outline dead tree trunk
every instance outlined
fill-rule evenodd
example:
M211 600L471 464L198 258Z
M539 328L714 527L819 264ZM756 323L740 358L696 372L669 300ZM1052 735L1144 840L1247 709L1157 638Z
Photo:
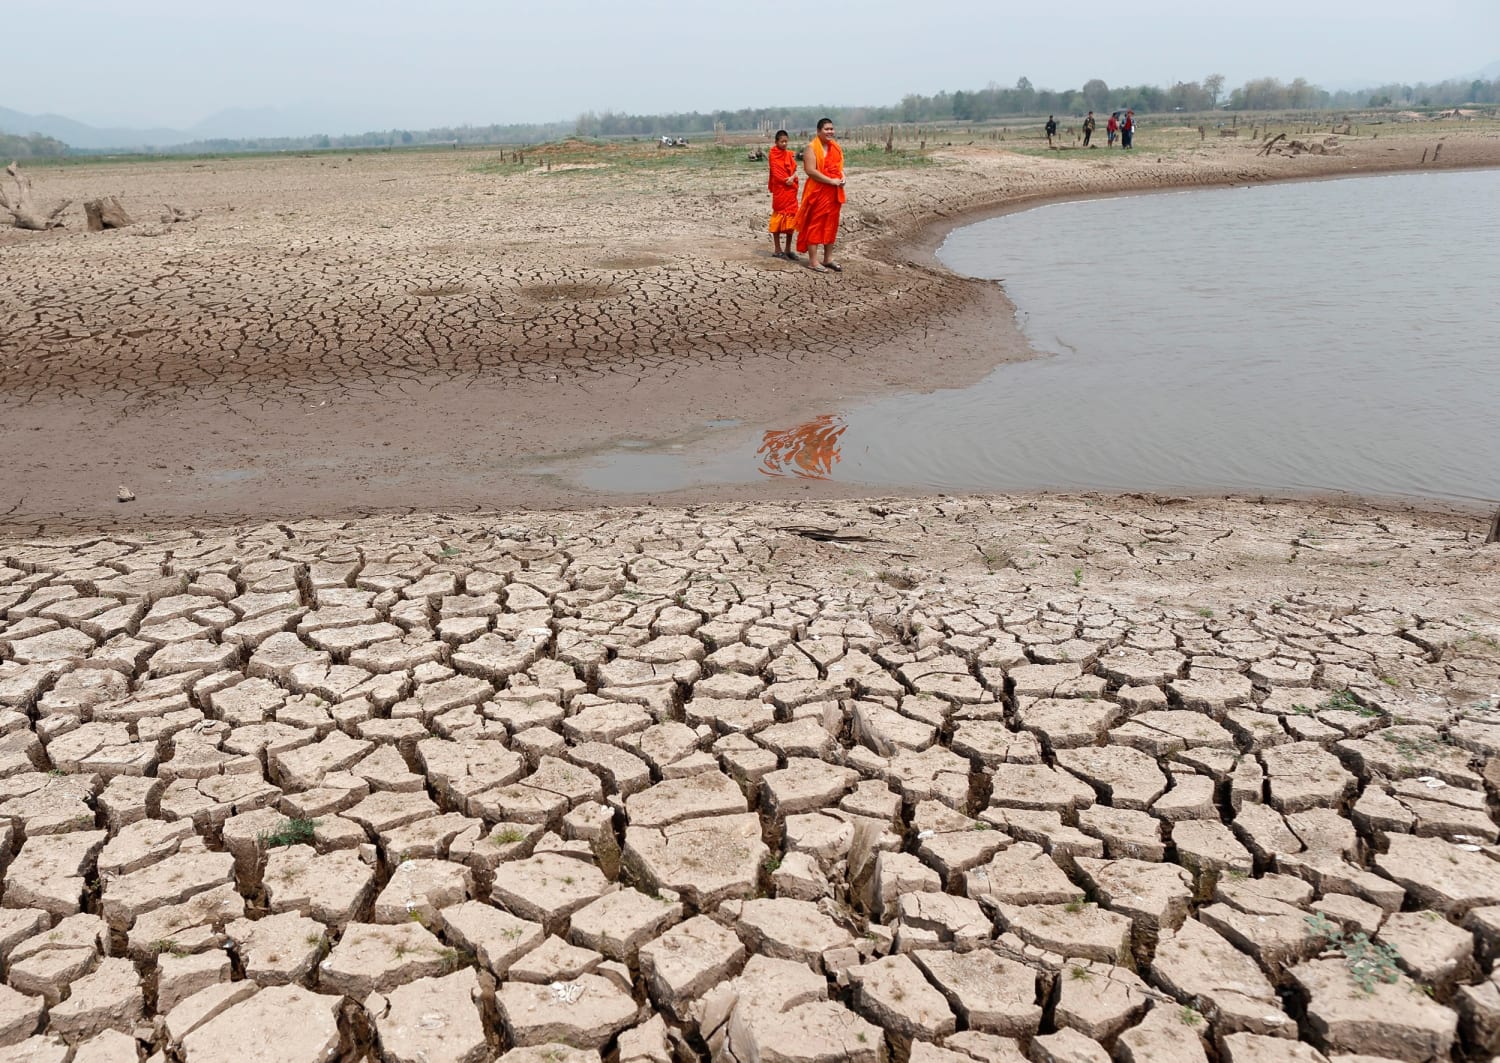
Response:
M94 231L122 228L132 224L132 219L115 196L95 200L85 201L84 206L88 229Z
M29 175L22 174L17 163L13 162L4 170L15 182L14 194L8 194L0 183L0 208L10 214L15 227L33 231L44 231L64 224L59 215L73 202L67 199L47 210L38 207L34 201L32 185Z

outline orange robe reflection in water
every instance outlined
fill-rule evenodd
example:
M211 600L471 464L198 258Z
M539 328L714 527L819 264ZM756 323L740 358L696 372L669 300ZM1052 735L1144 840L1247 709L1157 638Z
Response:
M810 245L830 245L836 243L842 205L846 199L845 188L831 185L810 178L805 184L797 220L798 239L797 250L805 254ZM816 169L831 179L842 180L844 176L842 150L836 141L831 141L825 150L819 138L815 137L805 150L804 158L808 152L813 154Z
M795 179L797 164L795 155L789 148L771 147L769 154L769 172L768 187L772 197L772 211L769 222L769 232L775 234L792 232L795 228L798 211L798 183ZM788 177L793 179L791 185L787 184Z
M793 475L811 479L829 479L834 465L840 461L840 439L847 427L838 414L826 414L791 429L764 432L763 442L757 453L762 456L761 474L773 476Z

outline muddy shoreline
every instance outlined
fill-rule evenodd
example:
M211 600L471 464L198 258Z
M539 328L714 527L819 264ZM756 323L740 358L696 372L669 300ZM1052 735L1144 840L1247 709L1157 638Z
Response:
M955 276L938 263L934 252L951 230L978 220L1062 200L1249 183L1332 178L1414 170L1423 138L1387 138L1379 154L1259 160L1218 144L1200 160L1043 159L981 149L953 149L942 169L871 176L872 194L886 208L879 218L855 213L845 251L855 267L835 285L770 262L763 249L714 247L730 274L707 285L628 255L620 232L600 228L596 245L558 250L550 264L577 289L646 274L676 300L674 342L720 344L708 357L604 355L599 367L567 355L527 362L520 370L429 366L425 372L387 372L357 355L364 379L320 371L316 362L297 363L262 378L244 369L231 387L170 385L177 357L161 356L163 386L129 390L106 378L59 393L35 386L37 370L59 356L44 340L32 346L31 387L15 371L36 328L12 331L0 374L0 445L13 472L0 487L0 514L13 527L100 527L410 511L720 502L730 499L849 498L869 491L836 483L779 480L642 495L590 492L528 470L533 458L575 459L632 439L690 450L703 444L708 422L794 423L852 399L967 385L1004 362L1036 357L1014 322L1014 308L998 285ZM692 323L694 313L739 296L749 283L771 285L775 301L737 312L744 321L763 320L773 349L745 348ZM1500 137L1483 135L1448 153L1443 170L1500 165ZM649 291L600 308L631 318L660 304ZM130 337L113 361L150 375ZM194 246L224 238L194 234L164 261L190 261ZM90 249L80 237L51 241L65 258ZM799 323L833 319L834 330L797 333ZM120 485L138 495L128 506L114 500ZM138 241L135 248L159 255L160 242ZM575 264L583 253L597 264L582 273ZM0 253L25 265L14 244ZM1404 499L1369 502L1406 510ZM354 229L353 243L379 239ZM3 307L19 320L15 299ZM554 314L547 328L568 326ZM638 268L606 271L601 263Z

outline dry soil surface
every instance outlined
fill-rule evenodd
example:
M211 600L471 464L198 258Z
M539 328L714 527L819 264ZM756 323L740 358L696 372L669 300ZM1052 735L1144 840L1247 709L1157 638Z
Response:
M1487 1058L1500 1049L1500 893L1500 546L1483 546L1471 521L1284 503L1074 498L743 505L248 524L215 530L0 539L0 971L0 1057L20 1059L232 1061L734 1060L1151 1061Z

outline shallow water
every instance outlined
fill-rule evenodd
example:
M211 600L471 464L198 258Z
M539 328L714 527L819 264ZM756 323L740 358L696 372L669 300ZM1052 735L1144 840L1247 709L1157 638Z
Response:
M1094 200L1046 206L968 226L953 232L938 254L950 269L1003 282L1030 342L1047 357L1001 366L971 388L886 398L837 410L809 423L763 425L753 438L728 433L690 450L604 454L571 477L598 490L657 490L791 474L879 487L951 490L1122 489L1350 493L1473 502L1500 498L1500 327L1494 307L1500 276L1500 170L1391 176Z

